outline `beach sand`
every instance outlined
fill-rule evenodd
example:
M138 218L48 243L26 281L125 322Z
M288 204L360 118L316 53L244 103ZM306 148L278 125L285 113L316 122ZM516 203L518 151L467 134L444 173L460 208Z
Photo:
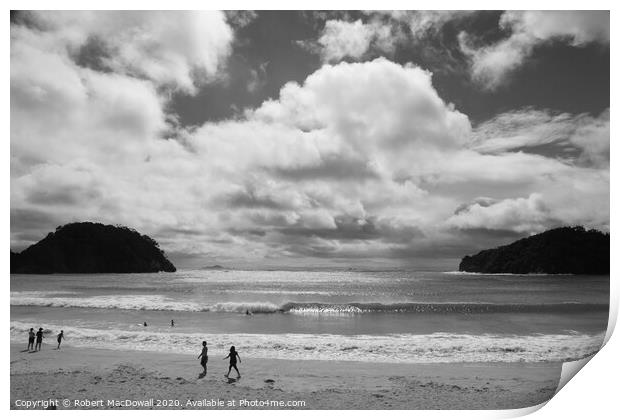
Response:
M61 403L57 409L63 409L62 400L67 398L74 409L74 400L102 400L103 407L96 405L82 408L116 408L107 404L108 400L131 400L157 404L157 400L179 400L179 405L171 408L225 408L279 408L274 406L240 407L240 400L252 401L304 401L303 407L281 407L292 409L511 409L536 405L551 398L556 388L561 370L561 363L542 363L412 364L260 359L245 359L240 348L242 361L239 365L243 377L238 381L229 381L224 376L229 366L224 354L210 354L207 377L199 378L202 369L196 357L201 349L197 346L195 355L133 351L117 351L63 346L59 352L52 343L44 344L41 352L31 353L24 351L25 343L11 343L11 409L20 409L23 401L58 399ZM223 406L212 407L214 401L222 401ZM228 401L234 401L235 407L228 406Z

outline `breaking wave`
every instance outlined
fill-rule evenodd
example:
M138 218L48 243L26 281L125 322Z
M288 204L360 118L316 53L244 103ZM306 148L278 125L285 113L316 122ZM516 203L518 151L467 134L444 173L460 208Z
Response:
M58 292L11 292L11 306L31 306L50 307L166 311L194 312L265 313L285 313L305 315L338 314L348 315L378 313L427 313L431 314L454 313L474 314L481 313L561 313L568 312L575 313L591 311L608 311L608 304L581 303L570 302L551 304L508 304L448 302L434 303L405 302L385 303L351 303L291 302L280 304L269 302L231 302L205 303L175 300L159 295L110 295L86 297L73 294L62 295Z
M232 342L245 357L299 360L342 360L368 362L406 363L501 362L561 362L580 359L596 353L602 345L604 334L503 335L491 334L474 335L450 333L371 335L299 334L208 334L85 328L66 325L44 325L46 333L52 336L62 328L72 346L121 350L133 350L188 354L195 354L202 340L208 340L210 354L225 354ZM22 342L32 324L16 321L10 323L11 341Z

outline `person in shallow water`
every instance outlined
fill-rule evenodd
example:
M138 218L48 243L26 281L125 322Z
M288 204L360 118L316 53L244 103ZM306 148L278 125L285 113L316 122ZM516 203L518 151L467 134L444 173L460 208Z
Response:
M208 353L207 342L203 340L202 345L202 350L198 357L200 359L200 363L203 368L203 375L206 375L207 371Z
M171 320L171 327L174 327L175 325L174 320Z
M35 351L40 351L41 349L43 337L43 328L39 328L39 329L36 334L36 340Z
M57 350L61 349L60 348L61 342L64 337L64 332L62 329L59 334L57 336L57 341L58 343Z
M235 351L235 346L231 346L230 350L229 355L224 358L224 360L228 358L230 358L229 364L229 368L228 373L224 376L228 377L230 374L232 368L234 368L235 369L237 373L237 377L240 378L241 376L237 367L237 358L240 363L241 361L239 354Z
M30 351L34 351L35 333L33 328L30 328L29 332L28 345L28 350Z

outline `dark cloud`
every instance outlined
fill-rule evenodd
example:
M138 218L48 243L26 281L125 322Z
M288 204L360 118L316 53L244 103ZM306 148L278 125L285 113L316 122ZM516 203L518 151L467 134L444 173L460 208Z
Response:
M95 189L79 188L69 188L53 190L54 189L42 189L38 188L29 193L27 200L32 204L49 205L73 205L91 201L101 197L101 193Z
M498 202L499 200L493 198L485 197L479 197L472 201L468 203L464 203L458 206L454 212L455 215L457 215L470 210L472 206L477 205L483 207L487 207Z
M58 226L66 223L69 221L60 217L52 213L36 209L19 208L15 208L10 210L11 240L11 250L19 252L28 246L44 238L46 234L53 230Z
M271 195L258 192L254 187L250 185L243 190L231 193L214 198L214 203L233 209L241 208L254 209L262 209L285 210L293 208L292 204L281 201Z
M243 215L249 221L258 226L265 227L281 227L290 225L290 222L284 214L276 212L256 212L252 211Z
M35 209L14 208L10 212L10 221L12 230L19 230L23 229L27 230L36 229L46 229L50 230L55 227L59 220L57 217L50 213Z
M475 254L482 250L495 247L509 244L529 235L506 229L494 229L476 228L474 229L456 229L452 230L455 239L449 248L449 252L444 253L447 255L451 255L455 257Z
M167 227L158 229L153 236L156 237L167 237L180 235L181 236L202 236L206 234L195 227L191 228L187 228L173 227L169 226Z
M324 157L319 164L312 166L303 166L292 168L279 168L274 170L275 175L284 178L293 180L316 179L351 179L362 180L380 178L377 173L368 162L361 159L348 158L334 155Z
M237 236L263 237L268 233L264 230L260 229L242 229L233 228L226 230L231 234Z
M96 36L90 36L87 40L85 44L80 47L74 57L75 63L81 66L92 69L96 71L106 72L110 71L108 67L105 63L105 60L111 58L112 53L104 40Z
M353 241L374 241L378 240L393 243L406 243L416 238L424 237L423 233L418 227L412 226L395 226L389 221L379 220L374 217L362 218L358 218L342 215L334 218L335 225L335 229L325 228L309 228L301 226L295 226L283 228L277 230L282 234L290 236L306 237L315 237L346 242Z
M581 156L582 152L577 148L564 141L559 141L540 145L530 146L518 147L509 151L520 152L531 154L535 154L543 156L553 156L562 159L576 161Z

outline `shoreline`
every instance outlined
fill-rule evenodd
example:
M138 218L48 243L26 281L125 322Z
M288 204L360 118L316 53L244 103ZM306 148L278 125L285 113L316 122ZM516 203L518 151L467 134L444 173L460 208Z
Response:
M236 409L240 401L304 401L304 407L280 407L292 409L511 409L532 406L548 400L554 395L559 380L562 362L535 363L388 363L244 358L242 353L239 368L243 377L238 381L229 381L224 376L228 367L223 354L209 354L208 373L205 378L198 378L201 370L197 357L184 354L101 349L65 346L56 352L54 343L44 344L41 352L31 353L24 351L25 344L12 341L11 346L10 385L11 409L20 409L15 400L77 399L82 400L180 400L180 406L169 408ZM212 401L236 401L236 407L191 405ZM118 407L78 407L80 408L116 408Z

